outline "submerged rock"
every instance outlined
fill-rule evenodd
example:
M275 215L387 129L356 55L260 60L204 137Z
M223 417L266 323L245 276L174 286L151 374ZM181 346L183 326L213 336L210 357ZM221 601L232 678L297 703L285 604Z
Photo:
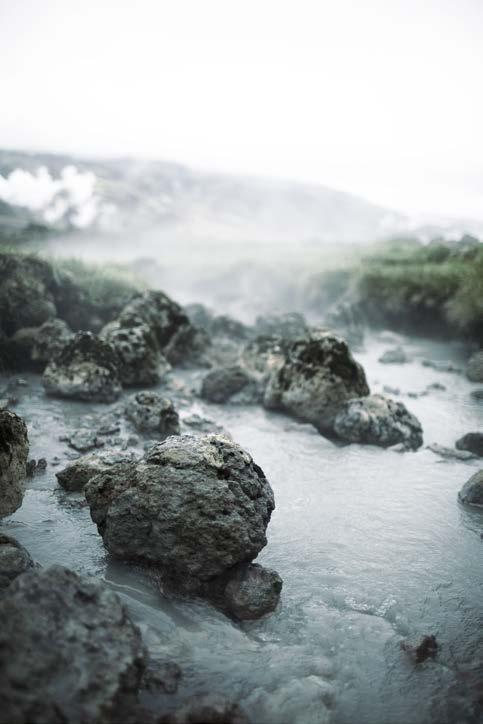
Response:
M0 627L0 699L2 703L2 718L13 724L32 722L59 724L94 724L123 721L123 704L135 698L145 665L146 656L139 630L132 623L125 607L114 592L93 579L83 578L61 566L54 566L45 570L32 570L21 575L10 585L0 601L0 619L9 625Z
M433 443L427 446L427 448L436 454L444 458L453 459L464 461L473 459L475 456L474 454L466 450L460 450L443 446L436 443Z
M58 356L50 362L44 372L42 381L47 394L59 397L71 398L88 401L111 402L117 399L121 392L121 384L119 374L119 359L111 345L89 332L79 332L62 350Z
M126 416L133 424L139 432L155 434L161 438L171 435L179 435L180 431L179 418L178 414L171 400L163 397L155 392L144 391L134 394L128 401L125 408Z
M244 403L254 402L260 400L260 393L256 383L239 364L227 367L220 367L209 372L203 379L200 394L202 398L208 401L221 404L230 401L238 401Z
M389 364L403 364L408 362L407 355L402 347L397 347L395 348L386 350L378 360L380 363Z
M35 362L46 364L56 357L70 340L75 336L65 321L55 318L47 321L38 329L35 335L31 352L31 359Z
M481 350L473 354L468 361L466 371L466 375L469 380L473 382L483 382L483 350Z
M455 446L458 450L468 451L473 454L479 457L483 457L483 433L477 432L471 432L466 434L462 437L456 441Z
M460 502L464 504L478 506L483 506L483 470L480 470L473 475L463 486L458 495Z
M113 450L106 450L101 452L93 453L83 456L74 461L62 470L56 473L59 484L66 490L70 492L83 490L86 484L99 473L109 470L112 466L124 463L131 463L137 458L133 452L120 452Z
M258 564L247 564L239 567L231 577L224 590L224 603L229 612L235 617L241 620L257 619L266 614L274 611L279 601L283 583L282 579L276 571L264 567Z
M401 649L413 656L416 663L422 663L429 658L435 658L439 648L435 635L424 635L418 646L413 646L405 642L401 642Z
M451 362L445 361L435 361L426 359L422 361L422 365L436 370L440 372L445 372L459 374L463 371L459 366L455 365Z
M27 473L27 463L29 447L26 425L22 419L14 413L3 409L0 413L0 518L10 515L21 506L24 493L24 483Z
M372 444L384 447L401 444L408 450L416 450L422 445L423 441L422 427L417 418L409 412L403 403L392 400L380 395L371 395L367 397L350 400L344 403L334 422L334 432L342 439L353 443Z
M157 724L250 724L249 720L240 706L222 695L216 694L207 694L193 697L175 712L162 715Z
M158 383L171 367L161 352L155 334L147 324L141 322L135 325L123 326L119 320L107 324L101 331L101 336L113 346L119 356L120 362L119 372L122 384L126 386L133 386L152 385Z
M4 534L0 533L0 594L17 576L34 567L34 563L28 551L13 538Z
M274 505L273 492L263 472L247 452L235 443L221 436L211 435L201 438L186 436L172 437L153 447L139 463L112 469L93 478L86 487L86 497L94 520L109 552L119 558L137 560L156 565L162 573L164 580L177 586L200 590L200 586L224 574L235 565L252 561L267 543L266 530Z
M369 395L369 390L363 368L353 358L344 339L329 334L320 333L307 338L290 343L286 349L284 362L271 375L265 393L264 404L267 408L286 412L301 420L312 423L322 433L332 434L335 419L344 402L355 397Z

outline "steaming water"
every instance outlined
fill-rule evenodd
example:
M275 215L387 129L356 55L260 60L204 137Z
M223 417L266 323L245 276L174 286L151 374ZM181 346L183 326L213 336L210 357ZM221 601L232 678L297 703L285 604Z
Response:
M193 692L221 692L240 702L254 722L277 724L332 722L338 724L476 723L479 719L476 699L482 696L482 545L483 513L463 509L455 499L461 486L481 465L477 462L443 461L429 450L403 454L367 446L336 447L309 427L256 408L205 406L205 410L247 448L265 471L275 491L277 507L268 530L269 543L258 559L279 571L284 580L281 606L273 615L255 623L236 625L205 603L162 597L151 579L139 569L109 561L81 496L66 494L57 486L53 467L30 483L22 508L3 524L7 531L18 538L41 564L63 563L80 572L103 576L128 604L154 657L175 659L184 671L178 694L169 699L169 707ZM373 391L381 391L383 383L401 388L401 398L422 422L427 443L451 445L463 433L482 428L483 406L470 396L472 385L459 375L439 372L420 366L421 356L447 358L456 352L442 345L407 341L406 348L416 360L404 366L383 366L376 359L387 344L372 339L366 352L356 355L366 368ZM57 438L100 407L44 399L37 378L31 376L29 390L16 408L29 424L32 457L65 458L67 447ZM441 647L437 659L418 666L398 647L401 639L416 643L426 632L435 634ZM448 388L412 400L406 392L420 392L436 380Z

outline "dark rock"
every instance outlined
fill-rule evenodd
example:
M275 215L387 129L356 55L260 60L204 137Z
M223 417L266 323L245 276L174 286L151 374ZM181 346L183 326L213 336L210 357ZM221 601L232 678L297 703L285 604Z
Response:
M116 465L123 463L132 463L136 458L133 452L119 452L112 450L103 451L82 456L74 461L62 470L56 473L57 480L63 488L70 492L83 490L86 484L99 473L104 472Z
M13 724L32 722L48 724L94 724L124 721L124 705L135 698L144 669L146 656L139 630L131 623L126 609L116 594L97 581L81 577L61 566L54 566L48 569L27 571L11 583L0 601L0 619L9 625L0 627L0 698L2 702L2 718Z
M257 619L266 614L274 611L279 601L283 583L281 578L276 571L263 567L258 564L249 564L247 565L239 566L231 577L224 590L224 603L228 611L237 619L244 620Z
M435 658L438 651L438 644L434 635L425 635L418 646L411 646L405 642L401 642L401 649L407 652L414 657L416 664L422 663L429 658Z
M160 663L154 662L149 662L143 678L142 686L149 691L154 692L161 690L168 694L172 694L176 692L180 681L182 677L182 672L179 666L174 662L164 662Z
M23 420L14 413L4 409L0 414L0 518L10 515L21 506L24 492L24 482L27 472L26 468L29 449L27 429Z
M429 391L432 390L440 391L444 391L447 389L446 386L440 383L436 382L437 383L432 383L425 388Z
M95 430L85 429L81 429L76 431L66 438L65 440L71 448L79 452L86 452L98 448L103 447L105 443L100 437L98 437Z
M471 432L466 434L462 437L456 441L455 446L458 450L463 450L468 451L479 457L483 457L483 433L477 432Z
M210 418L201 415L197 413L191 413L182 417L182 423L192 429L204 434L210 433L219 434L230 437L223 428Z
M180 434L179 417L171 401L154 392L144 391L135 394L129 398L125 408L126 416L133 424L139 432L148 433L156 433L159 438L163 438L172 435Z
M321 433L332 434L335 419L344 402L355 397L368 395L369 391L363 367L354 360L345 341L330 334L317 334L303 340L298 340L289 344L285 351L285 361L271 375L265 393L264 404L267 408L286 412L301 420L312 423Z
M89 332L80 332L65 346L57 357L49 363L43 374L42 382L47 393L53 396L71 398L88 401L111 402L119 397L121 390L121 386L119 374L119 359L111 345Z
M266 544L266 530L274 505L273 492L261 469L255 464L250 455L235 443L223 437L212 435L200 438L186 436L172 437L154 446L138 464L114 468L93 478L86 487L85 492L92 516L109 552L116 557L141 561L158 566L166 583L199 590L199 584L212 580L237 564L252 561Z
M397 347L392 349L386 350L378 360L380 363L389 364L403 364L408 362L407 355L402 347Z
M17 576L34 567L34 563L28 551L13 538L0 533L0 595L3 591Z
M383 386L383 391L389 394L397 396L400 395L400 388L396 388L386 385Z
M256 383L241 366L236 365L228 367L220 367L209 372L203 379L200 394L202 398L208 401L221 404L229 401L233 401L248 402L254 402L260 400L261 396ZM243 396L239 395L243 392Z
M466 375L469 380L473 382L483 382L483 349L471 356L467 364Z
M472 398L479 401L479 400L483 400L483 388L480 389L472 390L470 394Z
M158 720L158 724L250 724L249 720L240 706L221 695L213 694L195 696L175 712L169 713L164 715Z
M459 450L454 448L450 448L434 443L427 446L427 448L436 454L444 458L453 459L464 461L473 459L475 456L474 454L468 451L464 450Z
M381 395L371 395L367 397L353 399L344 403L335 419L334 430L337 436L344 440L355 443L372 444L384 447L388 447L402 443L406 449L415 450L423 444L423 438L421 425L415 416L411 414L403 404L387 398Z
M43 365L47 364L50 360L55 359L65 346L74 336L67 323L60 319L55 318L47 321L36 331L33 342L31 353L31 358L33 362L37 362Z
M128 386L152 385L158 383L171 367L161 352L155 334L146 323L140 323L135 326L122 326L121 322L116 320L105 326L101 332L101 336L109 342L117 352L121 362L120 367L120 377L123 385Z
M248 373L263 382L267 381L271 374L277 369L282 366L286 358L286 351L287 343L279 337L269 336L258 337L247 344L242 351L240 361L241 365L246 369Z
M19 329L29 327L38 327L48 319L56 316L56 309L54 297L51 291L55 283L51 266L46 262L36 257L4 253L0 253L0 328L9 338Z
M276 336L288 340L293 340L301 337L305 337L308 332L308 327L303 314L292 312L293 313L278 314L262 316L257 317L255 324L255 332L257 336L265 337L270 336Z
M460 502L464 504L478 506L483 506L483 470L480 470L473 475L463 486L458 495Z

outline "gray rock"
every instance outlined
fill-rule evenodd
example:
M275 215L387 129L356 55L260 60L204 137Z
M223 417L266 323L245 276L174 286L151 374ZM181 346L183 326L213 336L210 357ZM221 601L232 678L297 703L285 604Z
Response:
M378 360L380 363L389 364L403 364L408 362L407 356L403 348L401 346L386 350Z
M180 668L174 661L160 662L161 663L150 661L145 672L142 683L144 688L150 691L155 692L161 690L168 694L172 694L176 692L180 681L182 677L182 672Z
M483 457L483 433L479 432L471 432L466 434L462 437L456 441L455 446L458 450L463 450L468 451L479 457Z
M450 459L454 459L463 461L470 460L475 458L474 454L468 451L464 450L460 450L443 446L436 443L433 443L427 446L427 448L436 454L444 458Z
M158 724L250 724L249 720L241 707L236 703L219 694L206 694L193 697L180 708L176 712L172 712L164 715L158 720Z
M350 442L377 445L385 448L402 443L407 450L416 450L423 444L423 437L421 424L414 415L409 412L403 403L389 399L381 395L371 395L367 397L354 399L344 402L340 411L335 418L334 431L339 438Z
M370 394L363 368L353 358L344 339L328 334L313 334L309 338L292 342L285 351L285 361L271 375L265 392L264 405L269 409L284 411L303 421L312 423L322 433L332 434L335 419L344 402L352 398Z
M24 492L24 482L27 472L27 463L29 447L26 425L22 419L14 413L3 409L0 413L0 518L10 515L21 506Z
M86 452L104 446L105 442L97 435L95 430L87 429L81 429L76 431L67 437L66 441L70 447L79 452Z
M249 376L247 372L239 365L234 365L227 367L220 367L209 372L203 379L200 394L202 398L208 401L221 404L229 401L245 403L260 401L261 395L258 386L255 380Z
M33 570L20 575L8 588L0 601L0 619L9 625L0 627L0 698L2 702L2 718L12 724L31 722L38 724L93 724L122 722L124 704L135 697L144 669L146 656L139 631L130 620L126 609L116 594L99 582L81 577L60 565L43 570Z
M47 394L59 397L71 398L88 401L111 402L117 399L121 392L121 384L119 374L119 359L111 345L89 332L79 332L62 350L58 356L50 362L44 372L42 381Z
M422 360L422 365L436 370L440 372L445 372L459 374L462 372L462 369L458 366L451 362L445 361Z
M120 452L113 450L107 450L102 452L92 453L81 457L74 461L62 470L56 473L59 484L66 490L70 492L83 490L86 484L99 473L107 471L115 465L122 463L131 463L137 458L133 452Z
M229 612L235 617L241 620L257 619L266 614L274 611L279 601L283 582L281 578L276 571L263 567L258 564L247 564L238 568L227 584L224 591L224 602Z
M255 333L259 336L277 336L287 340L293 340L305 336L308 332L308 327L303 314L293 312L291 313L267 315L257 317L255 324Z
M135 326L122 326L121 322L117 320L105 326L100 335L114 347L120 359L120 376L123 386L135 386L152 385L158 383L171 367L161 352L155 334L146 323L140 323Z
M94 520L109 552L119 558L137 560L156 565L162 573L166 582L190 586L195 590L200 582L205 582L223 574L237 564L252 561L266 544L266 530L274 505L273 492L263 472L247 452L235 443L221 436L211 435L201 438L185 436L171 437L153 447L139 463L112 469L93 478L86 486L85 493Z
M287 343L283 341L280 337L272 336L266 336L262 337L258 337L247 344L242 351L240 359L240 363L247 371L252 376L266 382L270 376L274 371L282 366L285 361L285 350Z
M155 392L143 391L135 394L129 398L125 408L126 416L133 424L139 432L146 433L156 433L161 439L170 435L178 435L180 432L179 417L172 402Z
M47 321L39 327L35 335L31 352L31 359L35 362L46 364L56 357L66 345L74 336L66 322L58 318L54 318Z
M56 316L56 308L54 298L51 291L54 285L54 277L51 266L46 262L37 257L3 253L0 257L0 329L9 337L21 328L38 327L48 319Z
M13 538L0 533L0 594L17 576L34 567L34 563L28 551Z
M458 495L460 502L468 505L483 506L483 470L480 470L473 475L463 486Z
M481 350L473 354L468 361L466 371L466 375L469 380L473 382L483 382L483 350Z

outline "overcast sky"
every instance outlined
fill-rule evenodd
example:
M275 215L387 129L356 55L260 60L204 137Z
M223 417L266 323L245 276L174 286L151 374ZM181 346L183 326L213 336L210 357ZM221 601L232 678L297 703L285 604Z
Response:
M310 181L354 192L377 202L405 211L483 217L483 0L133 0L129 2L98 0L0 0L0 146L110 155L134 154L184 162L198 167Z

